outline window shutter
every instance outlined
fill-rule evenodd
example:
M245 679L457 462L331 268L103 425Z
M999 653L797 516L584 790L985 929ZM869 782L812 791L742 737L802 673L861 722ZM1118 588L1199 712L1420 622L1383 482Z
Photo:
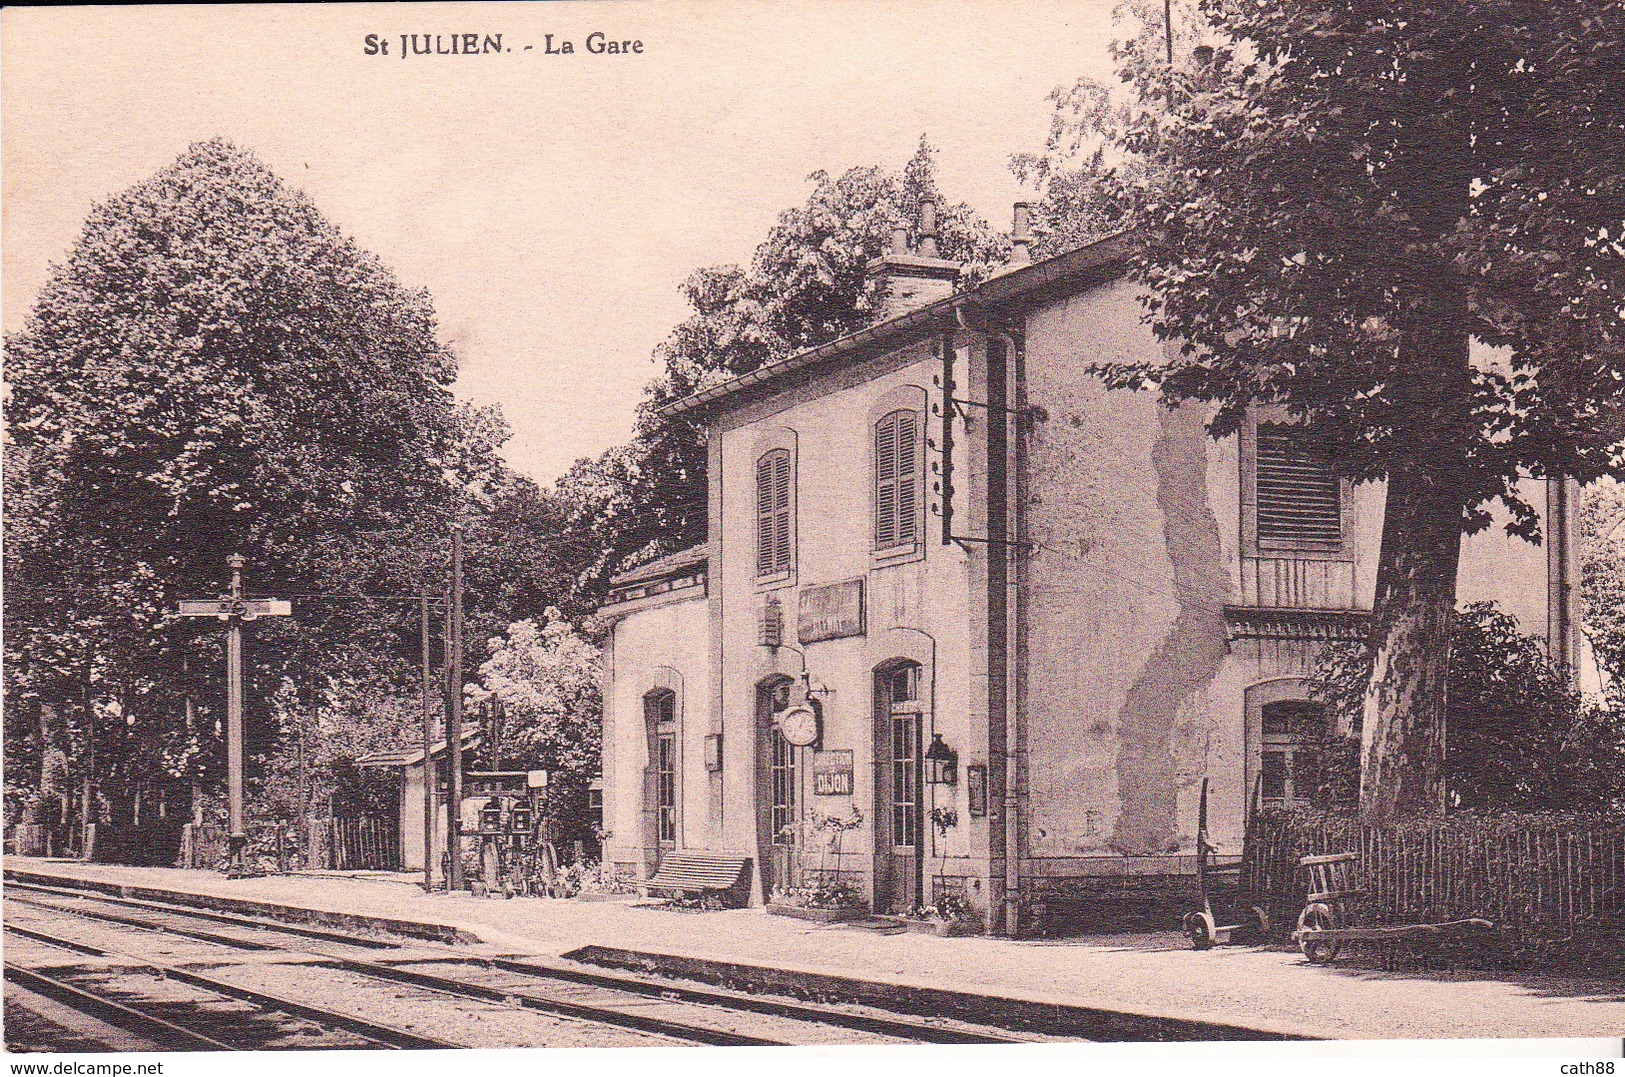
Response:
M760 459L757 466L758 528L758 549L757 572L758 576L772 575L774 560L773 466L773 454L769 453Z
M896 457L897 435L897 413L891 413L882 418L875 428L875 548L886 549L897 545L897 480Z
M1302 429L1277 425L1259 425L1256 458L1256 511L1258 544L1261 548L1335 550L1342 544L1340 482L1331 465L1308 446Z
M911 411L898 412L897 457L897 542L901 545L916 541L918 499L917 490L916 415Z
M789 570L791 562L791 458L787 449L772 450L759 459L757 466L758 544L757 559L757 576L767 576Z
M913 543L917 540L919 499L918 486L917 415L914 411L900 410L887 415L876 424L875 432L875 548L883 550Z
M776 522L774 570L778 572L789 571L791 546L790 507L791 464L789 453L781 450L776 453L774 483L775 510Z

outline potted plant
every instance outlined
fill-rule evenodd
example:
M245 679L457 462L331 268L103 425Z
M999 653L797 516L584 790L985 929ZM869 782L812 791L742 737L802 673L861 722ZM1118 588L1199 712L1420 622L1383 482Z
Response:
M983 928L981 914L963 895L956 893L946 893L933 905L919 906L912 910L906 922L910 932L933 934L943 937L952 937L980 934Z
M867 912L867 904L861 892L842 879L832 883L811 887L775 888L767 905L769 913L821 923L832 923L860 917Z
M854 803L848 816L828 815L815 810L805 826L809 836L816 835L821 839L817 886L776 887L768 902L768 912L825 923L855 918L867 913L867 903L861 892L845 878L841 871L841 843L844 833L862 826L864 816ZM828 868L828 859L831 848L835 851L836 866L833 875Z
M615 865L597 861L570 865L563 874L563 889L566 896L572 896L587 902L614 900L629 896L635 896L637 892L631 881L621 876Z
M981 933L981 916L962 894L947 892L944 878L946 853L943 849L947 832L957 826L958 816L954 808L934 807L929 816L937 836L938 864L934 890L935 902L912 909L906 919L909 931L935 934L941 936L953 936Z

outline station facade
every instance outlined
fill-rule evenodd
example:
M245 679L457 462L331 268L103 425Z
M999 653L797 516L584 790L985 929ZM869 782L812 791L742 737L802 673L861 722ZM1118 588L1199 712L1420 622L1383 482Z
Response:
M1210 439L1203 407L1162 408L1153 393L1105 389L1088 365L1162 356L1122 267L1133 237L1116 236L1035 264L1026 261L1019 206L1013 263L979 286L953 292L959 267L936 257L928 219L914 248L899 233L890 253L872 263L888 305L879 324L672 404L708 424L709 541L618 577L603 613L610 621L604 696L605 860L646 878L669 850L711 850L753 859L753 901L780 891L844 880L883 913L963 896L994 930L1028 934L1147 880L1188 881L1194 869L1199 790L1208 784L1210 841L1239 854L1248 806L1303 800L1317 740L1331 730L1304 683L1326 641L1357 637L1372 605L1385 492L1338 478L1286 416L1259 408L1236 437ZM1528 479L1523 494L1543 510L1544 548L1491 529L1463 541L1460 601L1492 598L1572 665L1576 646L1572 487Z

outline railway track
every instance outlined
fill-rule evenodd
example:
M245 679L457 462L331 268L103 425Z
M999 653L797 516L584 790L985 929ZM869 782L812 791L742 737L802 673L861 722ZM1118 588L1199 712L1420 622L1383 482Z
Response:
M91 945L38 930L7 924L5 933L82 956L110 959L114 964L53 967L49 971L8 960L4 964L4 979L69 1008L143 1036L164 1050L258 1050L293 1047L301 1049L447 1049L465 1045L426 1036L263 991L257 991L169 963ZM197 997L177 1000L168 980L196 991ZM152 972L153 990L142 990L141 973Z
M548 960L447 954L443 949L407 951L399 943L312 929L288 930L292 925L147 901L30 884L7 884L7 897L36 915L78 918L103 931L134 932L147 937L172 936L247 959L270 960L265 955L301 955L300 963L275 966L293 977L340 974L364 983L407 986L427 994L623 1030L650 1039L721 1046L826 1043L966 1043L1021 1042L1031 1039L997 1030L883 1014L870 1010L803 1003L566 966ZM188 976L223 983L196 971L194 961L190 969L171 962L168 974L185 983ZM50 935L73 948L73 941L9 922L6 929ZM131 959L152 966L154 961L137 955ZM260 992L267 1000L292 1001Z

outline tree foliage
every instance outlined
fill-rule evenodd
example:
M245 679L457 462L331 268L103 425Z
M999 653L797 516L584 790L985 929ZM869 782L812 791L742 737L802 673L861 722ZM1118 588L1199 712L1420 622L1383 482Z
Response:
M1584 629L1600 668L1616 685L1625 681L1625 485L1610 477L1584 490L1580 514L1581 596L1584 609Z
M814 187L804 204L783 211L747 267L728 265L696 270L681 288L694 312L655 351L661 372L645 391L632 442L576 464L556 485L555 494L571 508L564 541L582 558L578 583L583 593L600 598L611 575L621 567L680 549L704 539L706 532L706 464L702 431L688 418L667 419L658 412L666 404L779 359L861 329L877 318L875 283L865 279L865 265L886 250L893 227L907 227L916 244L919 205L928 198L937 204L940 256L965 264L965 282L976 280L1004 258L1009 243L964 203L946 203L937 186L932 146L923 137L913 157L900 173L869 166L851 168L837 177L821 170L808 178Z
M1278 0L1205 0L1181 11L1171 63L1158 12L1128 5L1143 23L1115 46L1125 93L1082 85L1059 95L1050 158L1076 156L1103 191L1090 197L1140 234L1130 273L1147 288L1150 325L1174 350L1171 360L1103 364L1099 369L1111 387L1157 387L1164 401L1209 403L1214 435L1236 433L1255 404L1276 404L1315 427L1315 440L1348 479L1386 481L1388 509L1378 573L1362 803L1375 819L1437 808L1448 637L1461 535L1487 526L1493 498L1510 507L1512 533L1537 539L1538 516L1516 488L1522 475L1596 477L1622 464L1625 399L1625 183L1616 164L1625 151L1625 8L1588 3Z
M1451 807L1516 811L1585 811L1625 808L1625 698L1583 699L1567 675L1553 667L1543 639L1522 633L1515 619L1488 602L1470 604L1459 611L1452 630L1445 777ZM1349 643L1327 649L1310 680L1310 695L1359 730L1372 661L1369 647ZM1357 773L1358 755L1348 759Z
M474 687L473 700L494 696L504 707L504 756L515 755L551 772L545 808L558 838L586 837L591 834L587 811L588 780L599 773L601 753L601 657L597 647L575 630L556 608L547 609L541 623L529 619L509 625L505 634L490 641L490 658L479 667L479 685Z
M539 491L508 474L497 453L507 434L499 413L454 402L455 357L440 340L429 296L406 287L247 151L215 139L191 146L175 163L93 209L74 248L52 272L23 328L7 338L5 634L8 744L33 741L31 714L47 703L71 718L62 740L77 768L89 765L93 732L97 777L114 798L128 801L143 784L216 775L218 702L224 695L218 624L175 619L176 600L220 593L226 553L250 558L249 592L294 598L294 624L260 621L249 630L250 748L269 753L286 719L272 699L290 678L308 702L319 675L339 676L338 664L360 662L404 692L415 691L418 631L411 604L360 602L360 594L438 590L448 525L461 518L492 552L510 559L474 603L540 602L548 558L526 572L509 571L552 522ZM197 702L190 725L185 719L187 694Z

